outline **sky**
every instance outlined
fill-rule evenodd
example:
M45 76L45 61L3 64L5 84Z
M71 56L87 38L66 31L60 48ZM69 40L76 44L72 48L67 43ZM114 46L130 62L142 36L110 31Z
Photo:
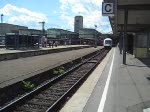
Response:
M15 24L23 26L26 26L31 29L42 29L42 25L38 22L42 22L45 21L45 29L52 28L59 28L67 30L74 31L74 17L79 15L83 16L83 24L84 28L95 28L95 24L97 26L97 30L102 33L108 33L112 32L112 31L108 17L104 16L102 16L102 0L0 0L0 14L3 14L3 21L4 23Z

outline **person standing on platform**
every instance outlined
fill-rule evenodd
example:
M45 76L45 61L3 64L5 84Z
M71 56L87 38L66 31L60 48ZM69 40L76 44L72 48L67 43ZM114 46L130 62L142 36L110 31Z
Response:
M44 43L44 47L47 47L47 38L45 36Z
M49 40L49 46L51 49L52 44L51 40L50 42Z
M42 36L41 43L42 41L42 47L45 47L45 36Z

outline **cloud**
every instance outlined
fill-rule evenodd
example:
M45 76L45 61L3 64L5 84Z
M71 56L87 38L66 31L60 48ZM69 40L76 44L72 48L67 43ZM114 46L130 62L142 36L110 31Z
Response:
M55 14L59 13L57 11L53 11L54 15Z
M7 22L8 20L8 23L23 25L28 26L32 26L34 25L39 26L38 24L40 23L37 23L43 21L48 22L47 16L45 14L34 12L24 8L19 8L10 4L8 4L4 6L4 7L0 9L0 13L4 14L5 15L3 16L8 18Z
M94 28L94 25L97 25L98 26L97 29L98 30L103 33L111 32L111 27L109 22L108 17L103 17L101 12L102 8L102 1L104 0L59 0L61 4L60 8L61 10L61 14L60 18L65 21L67 21L68 25L73 28L74 24L74 16L78 15L82 15L83 16L84 26L84 27L93 28Z

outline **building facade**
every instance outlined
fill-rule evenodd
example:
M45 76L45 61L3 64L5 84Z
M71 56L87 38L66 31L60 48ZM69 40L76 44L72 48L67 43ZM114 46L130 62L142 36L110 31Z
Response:
M41 36L42 34L42 30L30 29L19 29L19 35L25 35L23 34L28 35L37 35Z
M51 29L47 29L47 37L49 41L58 41L60 45L61 44L75 44L79 43L78 40L78 34L77 33L62 29L52 28Z
M89 39L94 40L96 38L94 37L99 38L101 35L101 33L94 29L88 28L83 28L85 29L80 29L79 32L79 38Z
M19 33L19 30L28 29L28 27L16 25L4 23L0 23L0 35L5 35L7 33Z
M102 34L96 30L95 29L87 28L82 28L84 29L80 29L79 32L79 37L81 44L85 44L83 43L93 45L97 43L99 44L102 43L101 40L101 36Z

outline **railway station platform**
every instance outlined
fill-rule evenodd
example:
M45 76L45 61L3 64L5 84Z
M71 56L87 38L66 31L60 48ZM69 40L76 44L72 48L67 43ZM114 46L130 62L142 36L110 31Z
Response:
M147 79L150 77L150 60L146 59L140 59L134 58L132 54L127 54L127 64L125 65L122 64L122 54L120 54L118 47L114 47L108 54L101 63L78 90L77 91L68 101L60 111L61 112L143 112L143 109L146 109L150 107L150 80Z
M94 52L98 50L103 48L104 47L100 46L96 48L92 47L84 47L84 49L77 49L71 50L63 52L64 51L54 53L42 55L30 57L16 59L10 60L0 61L0 88L3 88L7 86L11 85L15 83L31 77L36 75L54 68L64 64L72 61L79 58ZM59 48L61 49L65 47L58 47L57 46L58 52L59 50ZM74 47L79 47L77 46L71 46ZM83 46L79 46L81 47L83 48Z
M59 52L61 52L66 51L79 49L91 47L93 46L85 45L67 45L65 46L59 46L51 48L49 46L45 48L46 47L41 47L37 49L25 49L25 48L21 50L20 48L20 50L16 50L12 49L13 50L9 49L5 49L5 48L0 49L0 61L15 59L29 57L41 55L54 53Z

